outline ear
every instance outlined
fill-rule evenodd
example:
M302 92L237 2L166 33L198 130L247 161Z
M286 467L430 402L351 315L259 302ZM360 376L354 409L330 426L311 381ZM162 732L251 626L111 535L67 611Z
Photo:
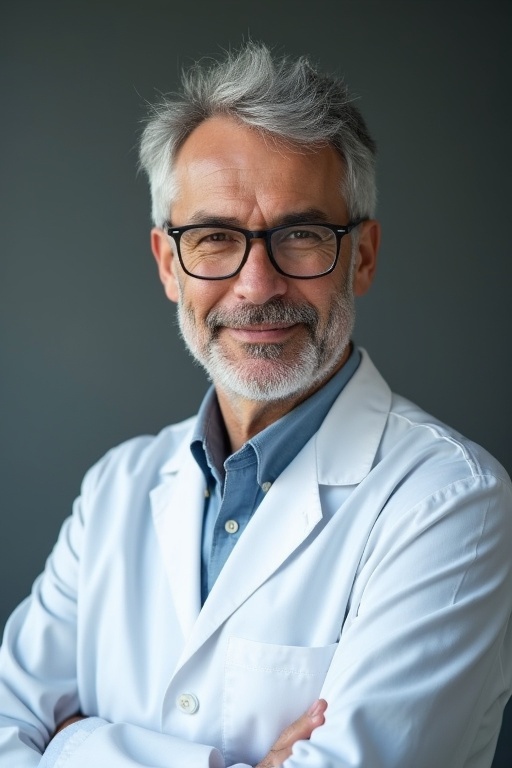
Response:
M179 287L176 275L176 258L172 244L172 241L162 229L154 227L151 231L151 249L157 263L159 276L164 288L167 297L173 302L177 302L179 297Z
M355 296L362 296L368 291L373 281L376 267L377 257L381 236L381 230L379 222L375 220L363 221L359 226L359 237L355 268L354 267L353 290Z

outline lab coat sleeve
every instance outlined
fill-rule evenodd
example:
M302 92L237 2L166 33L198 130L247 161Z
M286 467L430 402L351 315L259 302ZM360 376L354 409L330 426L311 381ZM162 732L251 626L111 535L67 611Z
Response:
M378 520L356 578L352 604L321 694L328 702L325 725L315 730L310 741L298 742L284 768L395 768L401 766L452 768L490 766L501 722L501 711L510 693L512 673L512 633L510 622L512 599L512 497L509 481L479 475L452 483L407 509L405 495Z
M96 717L80 722L69 738L65 738L60 746L57 754L45 753L37 768L89 768L100 765L116 768L186 768L226 768L219 751L205 745L191 744L181 739L125 723L111 724Z
M76 672L77 608L77 587L83 520L81 501L76 500L73 514L63 525L57 544L47 562L44 573L36 580L30 597L17 608L7 623L0 654L0 768L90 768L95 765L115 768L224 768L224 762L219 752L211 746L190 743L184 740L127 723L109 723L99 718L92 718L92 725L86 720L83 728L76 727L68 739L62 731L61 748L57 755L43 756L57 725L80 710Z

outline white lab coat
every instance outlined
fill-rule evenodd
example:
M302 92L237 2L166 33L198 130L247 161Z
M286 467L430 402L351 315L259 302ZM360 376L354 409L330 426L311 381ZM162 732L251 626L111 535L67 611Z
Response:
M485 452L391 392L365 353L360 367L332 407L320 429L273 484L229 558L202 610L200 606L200 545L205 481L188 448L193 420L165 429L159 436L137 438L109 452L86 476L80 497L33 592L8 622L0 663L0 768L36 768L56 723L76 711L103 718L67 740L56 768L199 768L257 764L281 730L321 695L329 701L326 722L309 741L299 742L285 768L483 768L491 763L503 707L511 689L512 490L505 471Z

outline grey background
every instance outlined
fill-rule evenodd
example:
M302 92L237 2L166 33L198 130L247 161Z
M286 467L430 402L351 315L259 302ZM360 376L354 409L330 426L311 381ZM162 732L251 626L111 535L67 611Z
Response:
M161 292L149 247L149 201L144 178L136 176L136 144L145 101L176 87L179 68L252 36L295 54L309 53L327 69L342 71L355 92L379 146L380 217L385 232L376 284L369 296L360 300L356 340L367 348L395 390L401 392L486 447L511 471L510 409L510 292L512 273L510 254L510 72L511 2L449 2L345 0L230 2L3 2L0 14L0 377L0 585L0 628L40 571L88 466L112 445L138 433L153 432L194 412L207 383L183 350L176 334L174 311ZM494 766L512 766L511 744L501 742Z

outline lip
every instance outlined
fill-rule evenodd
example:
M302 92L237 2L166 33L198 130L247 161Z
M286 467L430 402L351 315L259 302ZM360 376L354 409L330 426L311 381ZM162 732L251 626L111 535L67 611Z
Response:
M246 343L278 343L286 340L293 332L297 328L297 324L278 324L274 325L268 324L262 324L236 328L225 326L224 328L235 340Z

